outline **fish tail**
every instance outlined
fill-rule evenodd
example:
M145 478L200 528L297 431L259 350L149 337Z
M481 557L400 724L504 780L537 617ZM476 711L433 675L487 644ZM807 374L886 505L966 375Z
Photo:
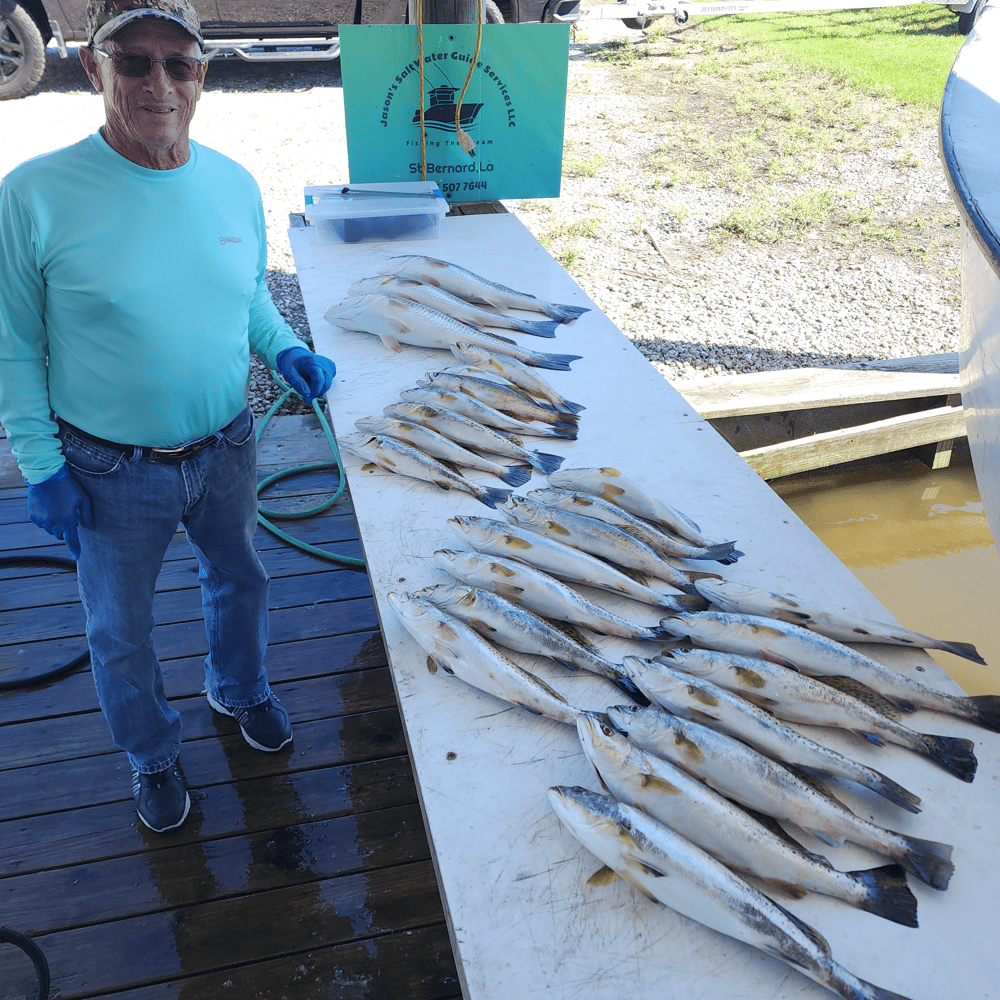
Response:
M528 481L531 476L531 468L519 465L507 466L507 471L500 477L503 482L515 488L519 487Z
M561 324L559 320L541 321L518 321L516 328L523 332L536 336L547 338L554 338L555 332Z
M993 732L1000 732L1000 696L992 695L982 695L961 699L968 710L966 718L983 728Z
M863 980L859 979L857 981L864 992L854 991L856 1000L910 1000L910 998L886 989L882 988Z
M922 881L934 888L942 891L946 889L954 870L954 866L951 861L952 847L946 844L903 835L898 835L905 845L905 851L902 857L896 859L909 871Z
M545 310L547 314L557 319L562 323L571 322L590 310L588 307L581 307L568 305L550 304L548 309Z
M535 451L528 453L527 459L534 468L547 475L558 470L564 460L564 457Z
M700 579L715 579L719 580L723 579L722 575L717 573L692 571L685 574L692 583Z
M703 611L708 608L709 602L699 594L684 594L682 595L662 595L658 606L671 611L682 613Z
M617 677L612 679L613 684L637 703L640 707L645 707L651 704L650 699L646 697L633 681L629 678L623 675Z
M973 741L961 738L920 734L920 738L924 754L932 761L954 776L968 783L973 781L977 768L977 759L973 753L974 747Z
M488 507L493 508L509 499L511 491L497 488L483 487L479 493L477 493L477 498Z
M530 360L526 360L523 362L531 366L555 370L570 370L571 362L583 358L581 356L558 354L551 354L536 352L532 352L532 356Z
M578 428L575 423L558 423L551 426L554 436L565 438L571 440L577 440Z
M587 408L583 405L563 398L557 408L561 412L566 412L576 414L578 414Z
M986 662L978 652L973 644L964 642L941 641L934 647L951 653L982 665L986 665Z
M745 552L734 549L723 558L718 559L719 562L725 565L731 565L736 563L740 557L744 556Z
M735 558L733 555L735 551L735 541L730 542L725 542L705 547L703 553L695 558L719 561L720 563L727 564L734 563L743 553L736 552Z
M870 768L869 779L865 784L873 791L911 813L920 813L921 798L878 771Z
M907 884L905 869L896 863L871 869L846 873L866 889L866 894L858 903L858 908L907 927L918 927L917 914L917 901Z

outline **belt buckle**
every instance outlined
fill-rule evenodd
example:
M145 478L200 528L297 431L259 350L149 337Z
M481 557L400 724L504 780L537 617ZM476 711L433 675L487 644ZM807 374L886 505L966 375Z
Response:
M150 462L164 464L178 464L196 455L214 439L210 437L181 447L175 448L150 448Z

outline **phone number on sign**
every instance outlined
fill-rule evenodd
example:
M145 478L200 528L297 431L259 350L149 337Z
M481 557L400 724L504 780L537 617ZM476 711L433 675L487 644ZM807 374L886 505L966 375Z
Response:
M487 190L487 181L478 181L454 182L439 182L440 188L444 194L450 194L465 191Z

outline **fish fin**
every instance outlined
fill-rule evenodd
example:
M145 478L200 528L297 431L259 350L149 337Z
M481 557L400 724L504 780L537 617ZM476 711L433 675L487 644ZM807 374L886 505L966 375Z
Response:
M659 606L682 613L703 611L708 608L709 602L701 596L696 594L687 594L683 595L664 595L664 600Z
M962 699L963 703L969 706L971 713L964 717L983 728L993 732L1000 732L1000 697L993 695L982 695Z
M798 672L799 668L796 664L786 658L777 655L768 651L761 651L760 655L765 661L794 670Z
M523 588L497 581L494 581L492 585L493 592L502 597L515 602L519 601L523 595Z
M564 460L564 457L535 451L529 453L529 460L532 466L543 474L547 475L558 470Z
M505 483L515 488L525 484L531 477L531 468L519 465L507 466L506 471L503 475L499 477Z
M530 366L539 367L555 370L570 370L570 366L573 361L581 359L582 356L555 354L549 354L533 352L531 359L524 362Z
M475 631L481 635L487 637L498 630L487 623L474 617L466 618L466 623Z
M442 489L442 490L449 491L454 488L452 483L445 480L429 479L431 480L427 480Z
M758 876L759 881L771 892L792 899L799 899L803 898L808 894L808 890L800 885L775 878L764 878Z
M874 732L858 730L848 730L862 737L873 745L880 748L885 746L885 740L878 734Z
M489 508L494 509L499 504L508 500L512 491L495 488L482 488L482 492L478 495L478 499Z
M640 783L643 788L664 794L673 795L681 794L681 790L666 780L656 775L645 773L640 774Z
M828 845L832 847L838 848L844 845L846 838L843 836L838 836L806 826L802 826L806 831Z
M719 562L725 565L731 565L736 563L738 559L745 555L745 553L734 548L722 558L717 559Z
M377 463L367 463L361 467L361 471L369 473L376 471L379 467Z
M916 814L921 812L921 798L875 769L870 769L871 779L863 784L883 797L909 812ZM972 781L971 776L964 780Z
M734 802L733 804L739 807L784 843L796 853L821 866L829 869L833 867L827 858L820 854L808 850L788 833L775 818Z
M900 835L902 840L906 843L906 851L903 857L897 859L905 868L924 882L934 888L942 891L946 889L955 868L951 862L952 847L946 844Z
M866 894L857 903L858 908L907 927L917 927L917 901L907 884L905 869L896 863L871 869L849 872L847 874L866 889Z
M597 652L597 646L574 624L553 619L545 618L546 623L565 637L592 652Z
M866 991L862 1000L908 1000L910 999L902 995L875 985L859 978L858 981Z
M974 743L968 739L920 734L927 758L953 775L968 783L973 781L977 768L977 759L973 753Z
M521 708L530 713L537 716L544 716L545 713L538 708L525 703L521 701L514 701L510 703L517 707Z
M563 398L561 402L556 409L560 412L570 412L568 413L578 414L587 408L583 405Z
M780 765L782 766L807 785L833 803L849 812L853 812L833 795L826 786L822 784L821 778L830 775L823 775L819 768L806 767L798 764L781 761Z
M835 675L826 675L814 679L859 700L870 708L894 721L899 721L901 717L899 706L861 682L852 677Z
M986 662L978 652L973 644L964 642L942 641L937 646L931 648L938 648L982 665L986 665Z
M631 679L622 675L612 680L612 683L627 695L641 707L645 707L651 704L650 698L649 700Z
M561 324L557 321L529 321L517 320L517 329L525 333L535 336L546 338L551 338L555 337L555 332Z
M561 323L566 323L574 321L580 316L591 310L587 307L581 307L568 305L554 304L550 304L551 312L547 313L555 318L559 319Z
M534 682L542 688L551 696L563 704L568 704L566 698L540 677L526 670L522 671Z
M398 353L403 352L403 344L396 338L388 334L380 334L379 337L386 348L393 352Z
M575 673L580 672L580 667L571 660L554 656L549 657L556 663L569 670Z
M578 435L578 428L576 424L572 423L556 423L558 424L547 425L551 430L554 436L570 440L576 440ZM530 430L526 433L533 433Z
M607 865L605 865L593 873L587 881L588 885L599 887L610 885L614 883L618 877L617 873Z
M426 664L429 672L432 674L436 674L438 667L437 663L432 656L428 655L426 660Z
M705 547L703 554L696 557L701 559L718 561L725 564L735 563L742 553L737 553L734 559L732 557L735 551L735 542L725 542Z
M780 905L780 904L774 903L799 929L805 933L816 946L826 955L830 956L830 945L820 932ZM783 956L787 962L789 956Z

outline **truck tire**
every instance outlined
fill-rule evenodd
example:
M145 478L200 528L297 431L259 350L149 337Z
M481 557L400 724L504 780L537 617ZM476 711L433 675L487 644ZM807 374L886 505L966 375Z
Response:
M45 43L37 25L30 15L19 5L10 14L0 16L0 100L19 98L27 95L39 84L45 69Z
M643 30L653 23L653 19L649 18L623 18L622 22L625 27L635 30Z
M484 0L483 5L483 11L484 23L493 24L502 24L506 22L500 9L495 0Z
M983 0L979 0L971 11L958 14L958 25L959 33L963 35L968 35L974 26L980 14L983 4Z

